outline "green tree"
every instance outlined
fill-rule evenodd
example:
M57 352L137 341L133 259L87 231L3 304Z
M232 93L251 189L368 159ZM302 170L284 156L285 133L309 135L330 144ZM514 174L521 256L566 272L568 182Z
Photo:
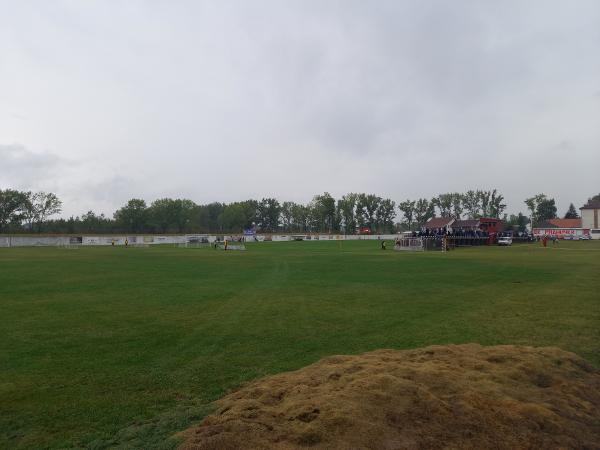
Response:
M25 228L31 231L34 229L34 225L36 220L36 208L34 204L34 194L30 191L22 193L26 196L25 197L22 207L21 219L25 222Z
M210 229L208 222L208 205L197 205L194 209L192 213L192 227L195 232L208 233L213 230Z
M336 203L334 198L326 191L323 195L316 195L311 203L311 210L313 217L313 223L317 231L328 232L336 231L339 227L338 227L336 211Z
M414 201L407 200L398 204L398 209L402 212L404 219L402 225L408 230L413 230L415 222L415 211L416 207L415 206L416 202Z
M372 232L375 231L377 220L376 216L379 205L382 199L374 194L365 194L363 193L358 195L357 201L356 214L359 227L368 227Z
M526 199L524 201L528 209L530 214L532 228L537 222L536 214L537 210L537 206L540 200L546 197L545 196L544 194L538 194L534 196Z
M255 200L248 200L241 202L244 211L245 217L245 222L243 226L244 230L250 228L258 222L258 207L259 203ZM271 211L272 216L270 220L277 224L279 221L279 217L276 209ZM278 225L273 225L276 227ZM279 203L277 202L278 207Z
M263 198L257 205L256 212L258 224L261 230L269 232L273 232L278 230L282 208L278 201L274 198Z
M418 199L415 204L415 221L419 228L423 227L425 223L435 215L435 203L431 202L424 198Z
M524 201L528 208L531 214L532 225L536 226L548 220L556 217L557 210L554 198L548 198L545 194L541 193L529 198Z
M452 217L456 219L460 219L462 215L464 210L463 201L463 194L455 192L451 194L452 198Z
M23 218L23 212L28 200L28 194L26 193L11 189L4 190L0 190L0 232L8 229L9 224L19 224Z
M282 228L284 232L288 232L292 231L293 226L294 222L293 210L295 203L293 202L287 201L282 203L281 208L281 213L280 215Z
M126 205L117 210L114 214L114 219L118 228L126 232L136 233L140 233L147 230L149 227L149 212L146 203L143 199L130 199ZM92 221L96 217L88 217L88 220Z
M225 207L225 204L218 202L213 202L205 206L206 210L206 223L207 231L216 232L222 232L223 230L219 218L224 211Z
M245 211L243 205L239 202L235 202L225 206L225 207L219 218L219 221L221 225L221 229L226 232L230 232L239 233L243 231L244 226L246 223L246 216Z
M490 198L488 210L489 216L495 218L500 218L506 207L506 204L503 203L504 199L502 195L498 193L496 189L493 189L490 193Z
M356 213L356 207L358 198L358 194L352 193L348 193L338 200L337 205L337 213L340 222L345 234L355 234L357 226Z
M492 193L491 191L479 190L478 189L477 193L479 201L480 211L481 217L488 217L491 215L490 208Z
M478 191L468 190L463 196L463 205L464 209L467 213L467 217L470 219L474 219L480 216L480 199Z
M544 200L538 204L537 212L536 216L540 222L546 221L557 217L557 209L554 198Z
M524 232L526 228L529 221L528 217L519 212L518 215L512 215L507 219L505 219L506 224L507 228L511 229L515 231Z
M193 225L193 220L196 214L196 206L193 201L186 199L176 199L164 198L153 201L148 211L151 223L160 232L172 232L181 233L189 231Z
M451 217L452 215L453 198L453 194L441 194L437 196L439 197L435 197L430 201L437 207L441 217Z
M297 203L291 202L290 208L291 220L290 227L290 231L300 232L309 230L309 209L307 206Z
M219 217L220 227L224 232L240 233L245 229L251 228L257 219L257 214L258 202L254 200L248 200L240 202L234 202L224 206L223 210Z
M193 226L193 221L195 210L197 206L192 200L186 199L176 199L173 206L174 214L173 221L176 228L177 233L190 232Z
M393 231L394 227L394 218L396 217L395 206L395 202L390 199L380 199L376 212L377 230L383 233L388 233Z
M570 203L570 205L564 217L566 219L575 219L579 218L579 215L573 203Z
M38 232L41 232L42 224L51 216L60 213L62 209L62 202L54 193L38 192L28 197L32 205L35 223L37 224Z
M76 232L92 232L107 233L111 231L112 224L110 220L104 216L104 214L97 215L91 210L81 216L81 219L75 219L75 224Z

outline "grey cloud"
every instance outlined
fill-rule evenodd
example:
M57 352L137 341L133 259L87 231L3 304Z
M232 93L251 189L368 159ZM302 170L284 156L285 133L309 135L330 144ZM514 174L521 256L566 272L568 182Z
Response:
M0 188L14 188L22 190L35 190L54 191L64 201L66 215L76 215L95 207L110 212L114 206L123 202L136 190L135 182L131 178L118 174L106 176L102 173L106 171L106 166L96 161L87 162L68 159L49 152L34 152L19 144L1 144L0 149Z
M56 154L48 153L35 153L18 144L0 144L0 183L7 185L15 185L21 187L43 184L44 181L51 179L55 176L55 171L62 165L69 165L70 163Z
M99 3L91 4L33 2L38 13L32 16L30 5L11 4L10 21L0 18L0 50L4 56L0 79L0 141L22 143L29 149L50 149L60 162L47 155L21 151L24 161L15 180L24 185L44 180L59 187L77 209L102 208L106 213L131 197L187 196L199 202L269 196L306 202L316 192L374 191L398 199L478 187L497 187L508 199L511 213L523 209L522 198L541 191L556 196L561 210L571 202L580 203L598 189L593 167L600 166L600 131L596 123L600 113L600 7L597 2L519 1L496 2L390 1L172 2ZM64 161L76 161L76 168L64 169ZM568 183L564 174L576 174L576 180ZM16 110L28 120L9 116Z

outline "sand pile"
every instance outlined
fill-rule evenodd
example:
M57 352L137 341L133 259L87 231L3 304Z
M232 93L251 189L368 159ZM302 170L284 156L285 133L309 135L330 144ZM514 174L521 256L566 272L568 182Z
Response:
M600 373L576 355L556 348L540 348L509 346L486 347L471 344L455 346L435 346L409 351L381 350L355 356L333 356L297 371L277 375L254 382L220 400L218 410L199 425L185 432L184 449L285 449L307 447L323 449L550 449L560 448L600 449Z

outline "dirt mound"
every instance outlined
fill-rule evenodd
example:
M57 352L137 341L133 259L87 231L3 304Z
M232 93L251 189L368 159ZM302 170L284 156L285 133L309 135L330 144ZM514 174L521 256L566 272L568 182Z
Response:
M435 346L409 351L381 350L355 356L333 356L297 371L285 373L259 380L221 399L216 413L186 432L182 449L286 449L304 447L324 449L550 449L560 448L600 449L600 373L576 355L556 348L540 348L509 346L485 347L469 344L454 346Z

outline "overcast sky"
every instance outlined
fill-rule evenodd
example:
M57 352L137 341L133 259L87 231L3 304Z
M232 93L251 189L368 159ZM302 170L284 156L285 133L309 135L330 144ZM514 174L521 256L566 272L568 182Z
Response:
M54 191L64 200L64 213L78 215L90 209L110 215L130 198L188 197L198 203L274 196L282 200L309 201L314 194L326 191L337 197L349 192L370 192L399 201L451 191L495 187L506 196L510 212L526 211L522 199L540 192L556 197L561 216L572 201L577 207L600 190L600 1L586 1L350 1L176 1L54 1L0 0L0 188Z

